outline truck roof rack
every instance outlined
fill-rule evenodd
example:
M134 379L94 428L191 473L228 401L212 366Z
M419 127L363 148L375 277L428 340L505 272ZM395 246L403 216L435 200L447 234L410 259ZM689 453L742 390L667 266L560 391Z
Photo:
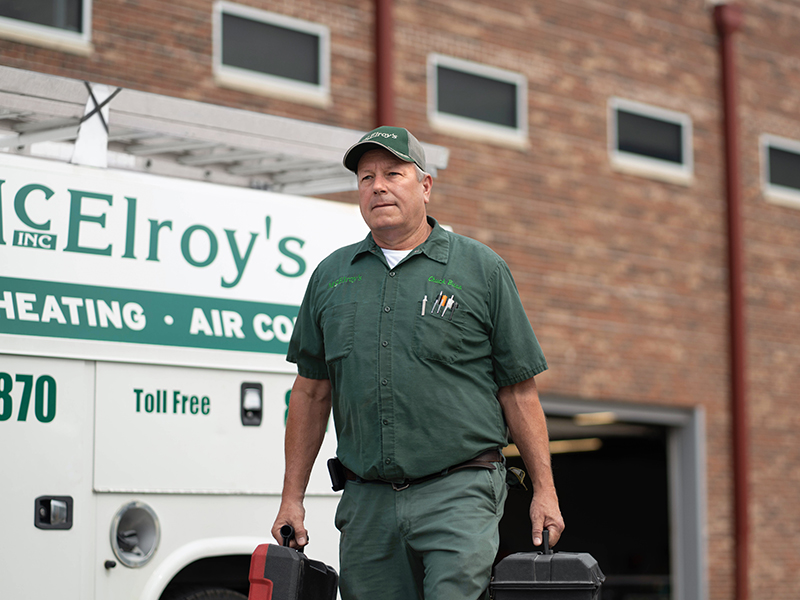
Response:
M299 195L325 194L355 189L355 177L340 163L344 153L364 132L233 108L0 66L0 150L81 164L111 167ZM423 144L430 173L434 176L448 165L449 150L442 146Z

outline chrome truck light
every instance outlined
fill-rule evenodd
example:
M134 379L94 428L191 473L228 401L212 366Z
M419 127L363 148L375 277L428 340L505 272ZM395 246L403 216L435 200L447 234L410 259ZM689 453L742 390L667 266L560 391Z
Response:
M158 546L160 538L160 526L158 518L151 507L141 501L133 501L121 507L111 522L110 541L114 553L122 565L132 568L142 567L151 560Z

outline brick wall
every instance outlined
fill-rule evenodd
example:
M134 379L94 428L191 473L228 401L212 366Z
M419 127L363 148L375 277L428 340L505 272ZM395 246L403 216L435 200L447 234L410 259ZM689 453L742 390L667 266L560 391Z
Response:
M460 232L488 243L509 262L552 368L538 379L545 394L656 405L703 406L706 411L709 587L712 600L733 599L732 477L731 473L724 168L718 49L710 5L702 0L574 0L544 1L394 0L396 119L423 140L451 148L450 165L435 182L431 214ZM800 365L800 210L767 203L760 189L759 135L770 132L800 141L800 6L787 0L745 0L745 26L737 36L740 84L746 276L752 541L751 598L795 598L800 587L800 448L796 440L800 414L795 407ZM0 40L0 63L10 66L357 129L369 129L374 123L373 1L365 0L241 1L245 4L330 26L332 37L332 106L319 108L218 87L211 72L211 1L94 0L93 53L86 57ZM434 129L426 117L426 59L433 52L523 73L528 79L529 146L522 149L446 135ZM694 179L688 186L615 172L606 153L607 101L613 95L689 114L692 118L695 164Z
M372 47L372 3L368 0L352 0L348 2L322 2L311 0L276 2L243 0L240 4L326 25L331 31L332 64L346 65L346 69L332 69L332 87L335 91L332 106L323 109L221 87L215 82L212 69L212 0L140 0L93 0L92 51L89 57L0 40L0 59L3 65L79 79L88 78L96 82L271 114L354 128L373 119L374 106Z
M451 165L435 187L431 212L457 230L485 242L507 259L515 275L531 319L552 366L538 379L543 393L652 404L704 406L707 414L709 520L709 585L712 598L732 598L732 531L731 470L728 407L727 303L722 145L717 43L710 12L698 1L687 11L687 2L492 2L487 14L470 2L399 2L398 51L405 59L397 65L398 117L426 139L451 148ZM424 65L428 52L436 52L523 73L529 81L530 148L522 151L435 134L426 121ZM612 171L607 152L607 101L612 95L690 114L694 127L695 179L691 185L670 184Z
M800 413L797 408L797 391L800 380L800 210L772 204L765 200L760 188L761 166L757 150L760 135L769 133L800 141L800 48L797 43L800 26L800 6L795 2L749 2L744 5L746 20L738 39L741 111L740 123L743 154L742 174L746 273L745 286L748 333L748 382L751 447L751 513L754 566L751 571L753 598L759 597L759 590L770 590L763 597L786 598L795 597L800 586L800 511L792 499L800 497L800 445L797 441Z

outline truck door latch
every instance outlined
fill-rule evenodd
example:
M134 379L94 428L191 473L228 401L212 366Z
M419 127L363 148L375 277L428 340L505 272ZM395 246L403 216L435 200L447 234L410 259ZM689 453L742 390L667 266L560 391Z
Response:
M56 529L60 530L71 529L73 522L73 498L70 496L42 496L35 499L35 511L34 526L40 529Z
M246 382L241 384L241 420L243 426L259 426L262 420L263 404L263 387L261 383L248 383Z

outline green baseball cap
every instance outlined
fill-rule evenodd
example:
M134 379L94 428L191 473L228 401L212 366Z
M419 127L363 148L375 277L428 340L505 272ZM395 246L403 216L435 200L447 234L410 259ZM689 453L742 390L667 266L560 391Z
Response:
M343 158L343 164L350 171L357 172L358 164L364 153L377 148L384 148L404 161L415 163L421 170L426 171L425 154L421 144L407 129L398 127L383 126L375 129L364 135L358 142L348 149Z

